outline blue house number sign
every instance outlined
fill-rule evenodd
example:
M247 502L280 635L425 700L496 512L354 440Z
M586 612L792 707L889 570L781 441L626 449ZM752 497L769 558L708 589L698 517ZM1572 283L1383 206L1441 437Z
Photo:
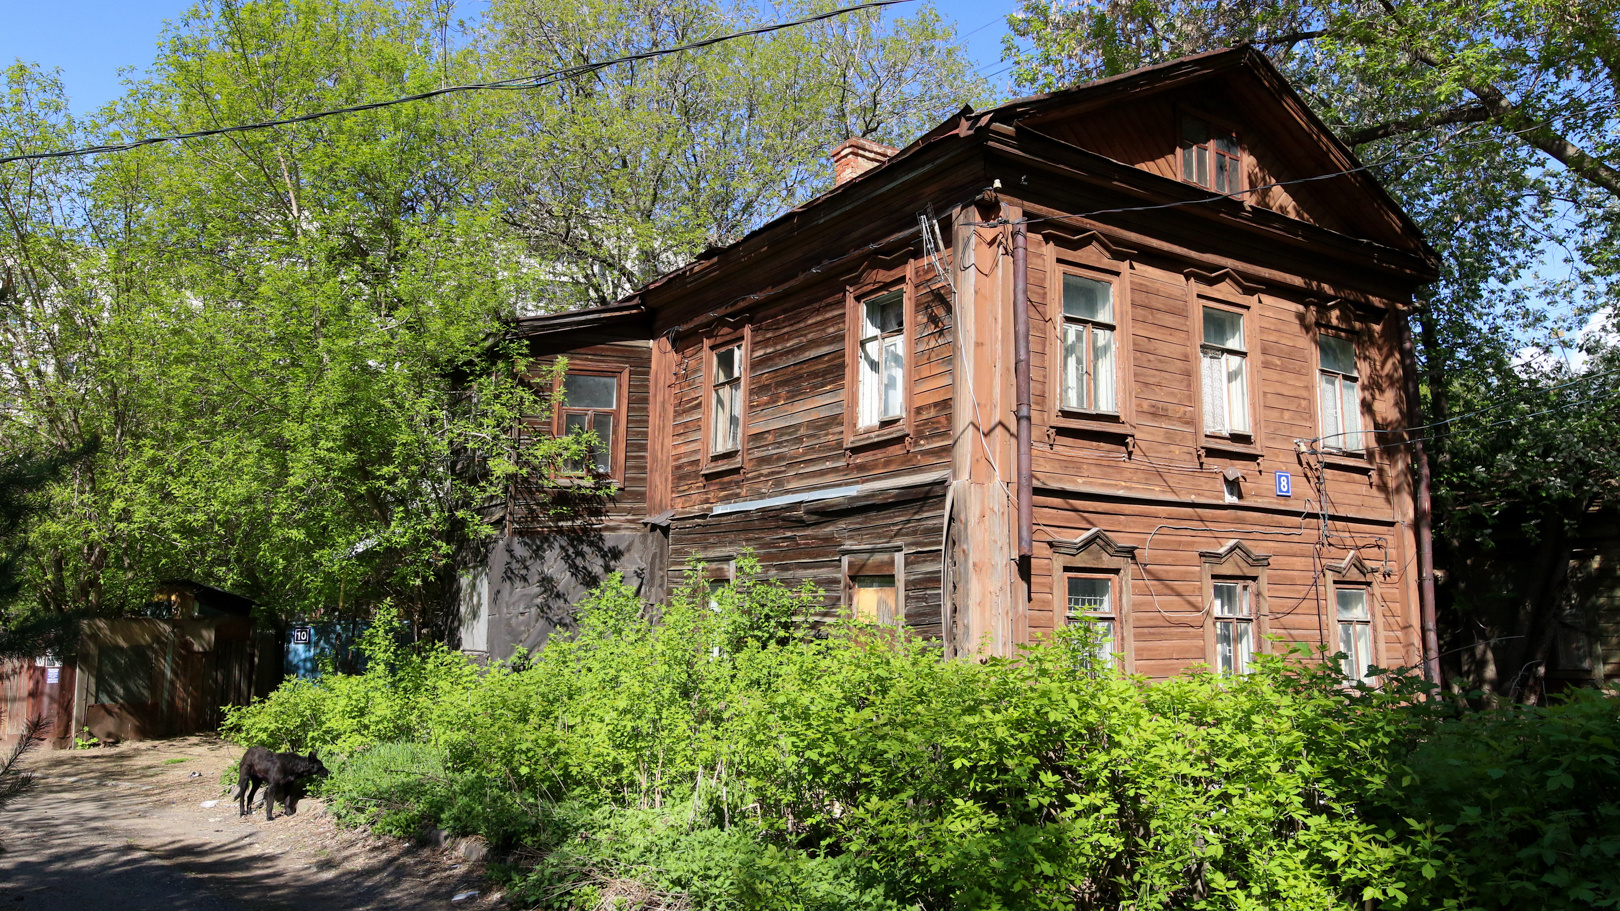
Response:
M1275 488L1277 497L1292 497L1292 484L1291 473L1284 471L1274 471L1275 479Z

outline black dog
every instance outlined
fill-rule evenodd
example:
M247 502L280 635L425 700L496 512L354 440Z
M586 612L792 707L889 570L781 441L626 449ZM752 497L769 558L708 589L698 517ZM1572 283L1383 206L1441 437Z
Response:
M260 785L265 784L266 821L273 819L273 808L278 800L282 802L288 815L295 814L296 790L302 779L327 776L329 772L313 752L304 757L294 753L275 753L263 747L251 747L240 762L238 789L239 815L247 815Z

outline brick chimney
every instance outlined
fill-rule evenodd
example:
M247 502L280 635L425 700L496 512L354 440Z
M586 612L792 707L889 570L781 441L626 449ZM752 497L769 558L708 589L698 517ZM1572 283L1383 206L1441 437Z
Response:
M900 150L859 137L852 137L835 147L829 154L834 164L835 185L841 185L865 173L882 164Z

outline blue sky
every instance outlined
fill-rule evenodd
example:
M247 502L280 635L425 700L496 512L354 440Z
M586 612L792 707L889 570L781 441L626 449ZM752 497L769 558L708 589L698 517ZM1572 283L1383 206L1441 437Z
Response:
M189 0L35 0L8 4L4 25L0 30L0 63L8 64L17 58L61 70L75 110L84 113L105 104L120 93L118 73L123 68L142 70L150 64L165 21L178 18L191 4ZM1006 33L1005 17L1013 10L1014 0L935 0L935 7L967 37L969 51L981 73L991 75L997 85L1005 85L1004 65L1000 60L1002 38ZM474 15L486 5L480 0L458 0L458 11L464 16Z

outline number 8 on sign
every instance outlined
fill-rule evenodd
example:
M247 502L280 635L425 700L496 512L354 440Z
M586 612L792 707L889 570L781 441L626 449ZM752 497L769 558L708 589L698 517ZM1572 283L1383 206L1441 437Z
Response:
M1291 473L1283 471L1278 471L1274 473L1275 475L1275 483L1276 495L1279 497L1292 497L1292 492Z

